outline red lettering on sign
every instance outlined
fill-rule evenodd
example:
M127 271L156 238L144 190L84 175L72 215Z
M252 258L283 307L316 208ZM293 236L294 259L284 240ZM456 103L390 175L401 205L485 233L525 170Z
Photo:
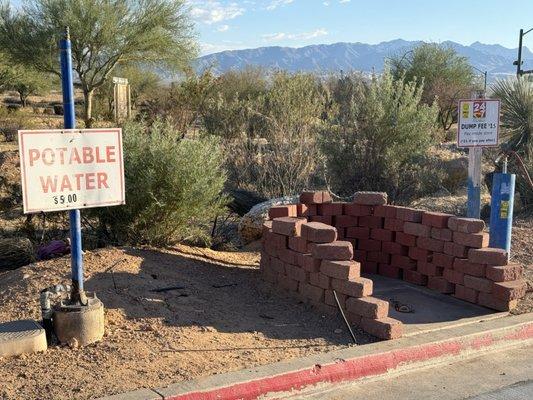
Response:
M42 151L41 157L44 164L49 166L54 164L55 158L55 154L54 152L51 148L47 148Z
M74 159L77 163L81 164L81 159L79 154L77 148L73 148L71 152L70 159L70 164L73 164Z
M32 166L34 165L34 161L38 160L40 156L40 154L39 150L35 149L30 149L29 152L29 158L30 166Z
M68 189L70 191L72 191L72 186L69 177L66 175L63 176L61 187L60 190L62 192Z
M98 188L100 189L105 188L109 188L108 184L107 183L108 176L107 173L103 172L98 172L97 175Z
M94 162L94 160L93 149L90 147L84 147L82 148L83 156L83 161L86 165L87 164Z
M116 160L116 156L115 158L116 153L115 150L115 146L106 146L106 157L108 162L115 162Z
M57 188L57 176L55 176L53 182L51 176L47 176L45 181L42 176L40 176L40 180L42 188L44 193L53 192L51 193L56 192Z

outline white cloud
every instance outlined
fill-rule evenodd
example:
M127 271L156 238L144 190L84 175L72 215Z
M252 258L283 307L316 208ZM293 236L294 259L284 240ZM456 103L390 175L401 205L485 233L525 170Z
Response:
M320 28L310 32L296 33L297 34L291 33L285 33L283 32L267 34L262 35L263 41L268 42L273 42L283 40L306 40L322 36L328 35L328 31L323 28Z
M189 0L188 4L191 6L191 16L196 20L207 24L211 24L233 19L245 13L245 9L235 2L228 3L214 0Z
M238 50L243 49L248 47L243 44L236 42L228 42L226 41L218 44L208 43L200 43L201 56L205 55L218 52L230 50Z
M228 27L230 26L225 24L220 26L219 26L215 29L219 32L224 32L228 31L230 27Z
M325 6L329 6L330 4L330 2L328 1L324 1L323 4Z
M292 3L295 0L271 0L270 4L265 8L270 11L271 11L281 6L287 5Z
M340 5L341 4L346 3L348 3L352 0L339 0Z

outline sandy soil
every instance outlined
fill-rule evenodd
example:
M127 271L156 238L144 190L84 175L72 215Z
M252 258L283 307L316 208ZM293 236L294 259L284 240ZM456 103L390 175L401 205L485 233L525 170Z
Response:
M45 353L0 360L0 399L88 399L144 387L164 386L175 382L332 350L350 344L350 338L340 319L324 316L262 282L256 266L234 266L257 261L257 253L231 254L208 252L209 261L200 253L206 251L180 246L181 252L176 250L158 251L134 249L106 249L86 253L86 289L96 291L106 306L106 334L103 342L80 349L55 346ZM39 319L38 295L40 289L56 283L69 281L69 258L61 258L24 267L17 270L0 273L0 321L25 318ZM180 285L185 289L158 293L152 289ZM367 343L375 339L360 331L356 333L361 343ZM227 258L233 264L220 263Z
M519 303L517 308L511 312L518 314L529 312L533 312L533 240L533 215L517 218L514 223L511 246L511 261L521 264L524 268L524 274L528 285L528 289L526 295Z

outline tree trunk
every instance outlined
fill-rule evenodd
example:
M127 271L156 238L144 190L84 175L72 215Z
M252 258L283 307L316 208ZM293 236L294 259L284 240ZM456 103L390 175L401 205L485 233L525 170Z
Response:
M26 107L27 105L27 97L29 97L23 94L25 93L19 92L19 96L21 103L22 107Z
M94 90L84 90L84 117L85 127L87 128L91 128L93 120L92 115L92 106Z

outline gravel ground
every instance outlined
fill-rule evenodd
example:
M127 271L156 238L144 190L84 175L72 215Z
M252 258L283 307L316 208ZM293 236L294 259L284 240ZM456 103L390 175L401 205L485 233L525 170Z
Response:
M520 314L528 312L533 312L533 249L533 215L526 216L522 216L516 219L513 229L511 255L511 261L523 265L525 278L527 280L528 288L526 295L519 303L517 308L511 312L516 314Z
M102 342L79 349L58 346L52 347L45 353L0 360L0 399L89 399L145 387L164 386L175 382L328 351L346 346L351 341L340 318L322 316L304 304L298 302L260 280L257 266L236 266L258 259L257 253L224 253L191 249L181 246L180 250L160 251L110 248L86 253L85 260L87 289L95 291L106 305L106 335ZM28 318L39 319L38 295L40 289L69 279L69 258L63 258L34 264L12 271L0 272L0 321ZM157 293L152 289L181 285L186 289ZM357 336L361 344L376 340L359 330Z

